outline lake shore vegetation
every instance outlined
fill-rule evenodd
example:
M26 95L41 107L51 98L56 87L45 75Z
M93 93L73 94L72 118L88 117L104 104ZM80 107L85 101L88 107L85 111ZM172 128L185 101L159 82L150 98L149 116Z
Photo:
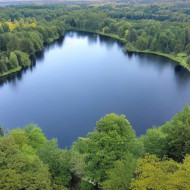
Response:
M93 132L89 132L86 137L80 137L75 141L70 149L62 149L58 147L58 143L56 139L48 140L40 128L34 124L29 124L22 129L17 128L5 133L0 125L0 189L6 190L15 189L41 189L64 190L68 189L79 190L93 190L97 189L110 190L114 189L123 190L129 189L134 190L155 189L153 190L164 189L179 189L186 190L190 188L190 143L189 139L190 135L190 106L186 105L182 111L174 116L171 121L167 122L162 126L153 128L147 130L145 135L138 137L129 122L124 115L109 114L99 120Z
M42 51L45 43L50 43L62 36L64 36L65 31L73 29L76 30L88 31L118 39L124 44L124 50L130 52L134 52L149 53L167 57L177 62L189 70L190 70L190 4L186 2L177 3L149 4L127 3L103 5L55 5L51 4L43 5L25 5L1 7L0 18L0 76L4 76L14 72L18 71L22 68L27 67L31 64L31 56L34 56L36 52Z

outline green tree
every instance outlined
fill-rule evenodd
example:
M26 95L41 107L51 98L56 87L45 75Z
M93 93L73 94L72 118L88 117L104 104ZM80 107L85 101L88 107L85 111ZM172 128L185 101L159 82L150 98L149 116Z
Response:
M133 144L135 140L135 133L127 120L126 120L124 115L119 116L115 114L108 114L103 118L99 121L97 123L95 128L95 132L89 133L86 138L81 138L75 143L73 148L78 150L80 153L85 155L85 162L86 164L85 169L85 173L86 173L85 177L92 181L95 184L101 184L106 178L106 173L109 169L113 168L115 161L124 159L127 153L131 152L133 148Z
M136 158L135 160L132 154L127 154L125 159L123 160L119 160L114 163L114 167L106 172L107 176L107 179L103 182L102 187L103 190L114 189L124 190L129 189L131 181L132 178L136 167Z
M1 125L0 126L0 137L4 136L4 131Z
M17 68L19 65L17 57L15 53L13 52L11 52L9 58L9 62L11 70L12 69Z
M72 177L71 175L70 168L70 154L68 150L63 150L58 148L57 141L57 140L53 139L55 140L48 141L42 148L38 150L38 154L40 158L43 162L49 166L49 170L51 174L52 178L52 182L55 187L57 186L62 187L67 186L68 188Z
M147 39L146 39L141 36L140 35L137 39L136 43L136 47L140 50L144 50L147 49L148 43Z
M31 40L32 39L24 38L26 39L21 39L18 46L20 51L24 52L30 55L34 55L35 51L34 46Z
M10 32L10 31L9 27L7 23L3 23L1 27L2 27L4 32Z
M47 139L42 131L37 125L33 124L28 124L30 125L25 126L24 131L26 136L28 140L27 144L29 144L33 148L38 150L39 149L45 145L47 141Z
M17 50L19 42L19 39L17 35L11 35L10 37L10 41L8 42L7 47L8 52L12 52L16 50Z
M31 62L28 54L20 51L16 51L14 52L17 56L19 65L25 67L30 66Z
M190 56L189 56L186 61L187 64L190 65Z
M163 155L166 155L167 151L166 152L167 145L166 140L166 136L161 129L157 129L155 126L153 129L148 129L145 136L142 137L142 138L146 152L151 154L155 154L159 157L161 158L165 156Z
M174 116L171 121L162 126L162 131L163 129L166 133L167 137L166 136L167 146L167 155L177 161L182 161L186 154L190 154L190 110L190 106L188 105L186 105L182 111Z
M8 59L4 54L2 55L0 55L0 73L6 72L8 69L7 67Z
M46 189L49 190L51 189L50 184L50 174L49 174L47 166L45 166L41 160L34 154L32 154L28 153L27 149L22 149L15 143L14 138L10 135L3 137L0 138L0 189L6 190L15 189L26 189L30 190L37 189L42 190Z
M186 157L183 164L180 164L172 160L161 160L154 155L151 155L147 154L144 158L140 158L138 161L137 167L135 173L135 177L131 183L131 189L134 190L142 190L151 189L158 190L162 189L173 190L185 190L190 188L190 180L189 182L190 174L190 156Z

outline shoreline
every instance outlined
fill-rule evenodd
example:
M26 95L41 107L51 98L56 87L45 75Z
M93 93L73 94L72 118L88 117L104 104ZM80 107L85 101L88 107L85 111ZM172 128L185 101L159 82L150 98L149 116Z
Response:
M168 58L171 60L175 61L176 62L181 66L182 66L190 72L190 64L189 66L186 62L186 58L180 57L181 56L176 56L172 54L168 54L154 51L146 50L138 50L135 48L134 48L130 50L127 50L125 47L125 51L127 52L136 53L140 53L156 55ZM124 44L128 43L126 42L128 41L123 38L118 37L116 34L109 34L98 31L85 30L73 28L66 30L67 31L73 30L77 31L93 33L98 34L100 35L109 37L117 40Z
M9 70L8 71L1 74L0 73L0 77L5 77L17 72L23 69L23 67L21 66L17 66L19 67ZM43 42L43 49L45 47L44 44L47 43L45 44L50 44L54 42L54 41L59 39L60 38L64 36L52 36L54 37L50 38L45 42ZM36 51L34 55L37 53ZM44 50L45 49L41 50L44 51ZM31 64L30 62L30 64L29 67Z
M185 58L179 56L175 56L171 54L169 54L158 52L147 50L138 50L135 48L134 48L130 50L125 48L124 50L127 52L136 53L140 53L156 55L168 58L176 62L180 65L182 66L190 72L190 65L187 64ZM87 32L97 34L104 36L106 36L117 40L123 44L126 44L127 42L128 41L123 38L120 38L118 35L114 34L109 34L101 32L96 30L96 31L87 30L74 28L69 28L71 29L67 29L64 31L72 31L70 30L76 31ZM16 67L18 68L12 69L4 73L0 74L0 77L2 77L10 75L17 72L21 70L23 68L20 66ZM64 36L54 36L46 42L43 43L51 44L56 40Z

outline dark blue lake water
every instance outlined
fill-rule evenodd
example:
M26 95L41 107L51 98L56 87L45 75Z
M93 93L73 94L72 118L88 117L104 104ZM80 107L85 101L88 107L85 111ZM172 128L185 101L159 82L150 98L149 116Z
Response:
M172 118L174 114L180 111L186 103L190 103L190 73L170 60L159 56L142 54L127 54L122 51L122 45L115 40L94 34L70 31L66 33L64 39L60 39L45 48L44 52L37 56L36 61L32 67L7 79L1 83L0 90L0 122L5 130L23 126L31 122L39 124L48 138L49 139L57 137L60 147L70 146L80 136L85 137L87 133L93 131L97 120L109 113L125 114L138 135L144 134L146 130L154 125L159 126Z

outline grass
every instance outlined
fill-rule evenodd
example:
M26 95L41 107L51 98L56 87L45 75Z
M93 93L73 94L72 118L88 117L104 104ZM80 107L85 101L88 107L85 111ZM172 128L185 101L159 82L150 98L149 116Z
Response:
M59 39L60 36L53 36L52 38L48 38L46 42L47 43L53 43L55 39L56 40Z
M20 66L16 67L18 68L12 69L10 70L1 74L0 73L0 77L8 75L16 72L21 70L23 68Z
M188 57L186 57L188 56L184 53L177 54L177 56L176 56L172 54L168 54L155 51L145 50L139 51L141 50L134 49L129 51L133 52L137 52L144 53L153 54L161 56L166 57L178 63L182 66L185 67L189 72L190 70L190 65L188 65L186 61ZM184 54L183 55L183 56L180 55ZM186 56L184 56L185 54Z

